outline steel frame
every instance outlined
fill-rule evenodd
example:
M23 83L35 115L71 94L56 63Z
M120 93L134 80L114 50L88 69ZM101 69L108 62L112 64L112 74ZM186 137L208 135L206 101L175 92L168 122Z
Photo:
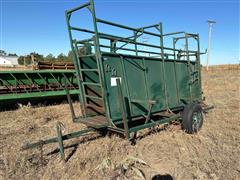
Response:
M191 72L190 67L190 57L194 55L197 66L198 77L200 77L200 58L199 35L187 33L183 31L178 32L166 33L164 35L163 30L162 23L155 24L139 28L133 28L128 26L122 25L101 19L97 18L95 14L94 1L90 0L85 4L75 8L66 11L66 17L69 34L70 42L73 52L75 52L74 61L76 65L76 70L81 78L82 80L81 69L79 62L79 58L78 51L79 45L83 45L87 44L93 46L95 50L95 54L92 55L97 57L96 58L99 65L100 72L100 81L101 87L103 91L103 100L105 104L106 116L109 121L110 126L113 124L111 120L109 109L109 105L108 101L105 97L107 96L106 91L106 87L105 78L103 75L102 55L103 53L122 55L122 53L118 53L118 50L123 50L127 53L128 52L135 52L135 55L139 57L139 53L147 53L157 55L163 60L162 68L163 74L165 95L167 98L166 82L165 77L165 65L164 61L169 60L169 56L174 58L171 58L174 62L179 61L181 57L186 57L188 65L189 77ZM71 18L72 14L85 8L88 9L92 17L93 21L94 31L77 27L71 26ZM100 23L124 29L132 31L133 36L127 37L122 37L104 33L98 31L97 24ZM159 39L159 45L148 44L136 41L144 34L150 35ZM92 38L81 40L80 41L73 38L72 31L75 31L93 34L94 35ZM165 47L164 44L164 37L176 35L183 35L185 36L181 36L173 37L173 48ZM188 39L191 38L197 41L197 50L195 51L189 50L188 45ZM176 49L177 40L185 39L186 50ZM138 49L138 46L142 46L160 49L160 52L146 51ZM83 88L80 88L81 92L80 99L80 103L85 104L84 97ZM110 41L110 45L106 45L100 44L100 39L105 39ZM123 48L128 45L133 44L136 49L127 48ZM147 30L155 28L159 33L159 34ZM84 105L81 108L85 118L86 117ZM169 109L168 102L166 97L165 101L167 109ZM108 48L109 52L104 51L100 48ZM165 53L164 50L172 51L174 53ZM84 81L80 80L79 85L81 87L83 87L82 82ZM118 43L126 43L118 47L117 46ZM147 58L143 56L143 61ZM125 69L124 65L121 66ZM201 84L201 81L198 82ZM191 98L192 101L192 95Z
M154 113L152 111L152 107L154 107L155 101L149 101L149 110L147 114L142 116L144 120L142 124L134 126L128 126L132 123L137 122L138 117L133 116L129 118L127 114L120 80L117 80L118 93L119 97L119 102L121 106L122 118L118 121L114 121L110 115L109 104L107 97L106 80L104 75L103 58L103 54L108 54L120 57L121 59L127 56L141 58L143 62L150 58L163 61L161 69L163 73L164 89L165 97L167 97L165 62L168 61L173 61L175 67L177 62L184 61L188 64L188 72L190 77L192 72L191 73L190 65L192 61L196 61L196 72L199 78L200 87L201 89L200 59L201 51L200 53L199 35L187 33L183 31L163 34L163 28L162 23L152 25L139 28L134 28L118 24L97 18L95 13L94 2L93 0L89 0L87 3L69 10L65 12L69 36L70 40L70 44L74 54L74 64L78 79L79 79L78 84L80 88L79 100L81 104L81 108L83 116L76 118L69 94L68 97L74 123L75 122L83 122L93 117L87 117L86 108L86 96L84 92L84 83L82 75L82 72L87 70L81 68L80 60L81 56L86 57L95 57L97 64L97 69L93 69L99 73L99 81L98 85L101 87L103 94L101 98L104 103L105 115L107 122L97 126L91 126L86 129L77 132L62 136L59 132L62 128L57 127L58 137L24 146L24 149L38 146L42 144L46 144L54 142L58 142L62 157L64 158L63 141L75 137L81 136L90 131L106 129L121 133L128 139L134 138L139 130L152 127L156 125L170 122L180 118L180 112L183 108L183 106L177 106L170 109L168 99L165 99L165 109L162 111ZM77 27L71 26L71 18L72 14L85 8L89 10L90 14L92 15L93 27L94 30L85 29ZM98 23L100 23L116 27L131 31L133 35L129 37L124 37L103 33L98 31ZM138 40L144 34L146 34L159 39L159 45L140 42ZM74 39L72 31L82 32L92 34L92 38L81 40ZM78 51L80 47L84 47L87 44L94 48L94 54L83 55L79 55ZM191 38L197 41L197 49L194 51L189 49L188 41ZM186 50L176 49L176 43L181 39L185 40ZM172 37L173 41L172 48L164 46L164 37ZM159 52L139 49L139 46L148 47L158 49ZM121 67L123 70L123 78L126 79L126 71L124 63L121 62ZM108 46L100 43L102 39L110 41ZM147 53L150 55L157 55L158 57L140 55L140 53ZM127 92L130 103L134 103L135 100L130 98L127 88ZM129 45L129 44L134 45L134 49L125 47ZM151 29L155 29L159 32L157 33L149 31ZM154 116L158 116L161 118L155 119L151 118ZM193 99L191 93L190 101L197 101ZM200 94L200 100L197 102L201 103L202 98ZM174 72L175 79L177 78L176 71ZM107 52L102 50L104 48L109 50ZM124 50L124 53L120 53L119 50ZM180 59L185 56L187 60ZM134 52L134 55L129 54L129 52ZM171 53L165 53L165 51L171 51ZM196 58L193 60L190 58L192 57ZM176 88L178 86L175 81Z

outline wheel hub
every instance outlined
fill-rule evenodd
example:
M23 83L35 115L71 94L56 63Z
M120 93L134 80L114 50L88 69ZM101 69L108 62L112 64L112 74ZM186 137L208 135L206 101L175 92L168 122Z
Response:
M198 131L199 130L202 119L202 116L201 112L195 112L192 117L192 126L194 130Z

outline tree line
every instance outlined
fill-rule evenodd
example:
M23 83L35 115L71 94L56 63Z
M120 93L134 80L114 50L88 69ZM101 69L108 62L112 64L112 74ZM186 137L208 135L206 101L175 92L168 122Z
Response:
M72 62L73 58L73 52L70 50L66 56L64 53L61 53L57 56L55 56L52 54L51 53L45 56L35 52L33 52L27 55L23 56L19 56L18 59L18 64L21 65L27 65L34 64L38 62ZM91 45L87 44L84 45L84 46L78 49L78 55L83 55L90 54L92 53L92 49ZM17 54L7 54L4 50L0 50L0 55L3 56L17 56Z
M18 64L23 65L28 65L33 64L39 62L54 62L58 61L63 62L72 62L73 54L72 56L72 51L69 51L68 55L61 53L57 56L55 56L52 54L51 53L46 56L40 54L35 52L33 52L25 56L19 56L18 60Z
M15 53L8 53L3 50L0 49L0 56L17 56L17 54Z

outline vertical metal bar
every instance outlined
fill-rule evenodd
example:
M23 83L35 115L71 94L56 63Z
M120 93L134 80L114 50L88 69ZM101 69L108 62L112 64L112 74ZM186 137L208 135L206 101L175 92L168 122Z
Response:
M192 78L191 72L191 68L190 70L191 66L189 55L188 40L188 36L185 32L185 39L186 53L188 63L188 67L189 79L189 84L190 98L191 102L192 100L192 87L191 87L192 85L191 82L192 84L191 80L192 80L191 76Z
M128 140L130 136L129 134L129 131L127 119L126 108L124 99L122 91L120 79L116 79L117 83L119 98L119 100L122 112L122 118L124 127L125 135L125 136Z
M73 122L75 122L76 117L73 105L72 100L70 96L70 95L67 82L67 78L64 74L64 85L67 97L68 102L69 104L72 117Z
M138 56L138 52L137 45L136 40L137 42L137 32L133 31L135 44L135 55Z
M110 48L111 46L110 51L112 53L116 53L116 42L115 41L111 39L110 42Z
M175 48L176 43L176 39L174 37L173 39L173 51L174 59L176 59L176 51L175 53L176 50L176 46Z
M200 47L199 34L197 34L197 57L196 61L197 65L198 75L199 87L201 92L200 93L200 97L202 101L202 90L201 75L201 69L200 54Z
M161 49L162 63L163 79L164 83L164 87L165 101L165 106L168 110L169 109L168 102L167 88L166 84L166 80L165 75L166 77L165 72L165 64L164 51L163 32L162 23L159 23L158 29L160 33L160 45Z
M65 161L65 157L64 148L62 137L62 131L60 122L58 122L56 127L57 131L57 139L58 141L60 154L62 159Z
M175 38L173 38L173 42L174 56L174 70L175 80L175 84L177 95L177 100L180 105L179 89L178 86L177 82L178 83L177 75L176 68L176 59L175 46L176 42Z
M151 100L150 99L149 95L149 91L148 86L149 88L147 81L148 83L147 76L147 70L145 60L145 58L142 58L142 60L144 68L144 84L146 93L147 101Z
M101 83L103 87L103 99L105 107L106 113L106 115L108 118L109 125L112 125L111 117L110 115L109 104L107 96L106 82L104 74L103 75L104 70L103 65L101 52L100 47L98 31L97 25L97 21L95 13L94 2L93 0L90 0L90 7L92 15L93 22L95 35L94 42L95 45L93 46L95 47L96 59L99 65L100 71L100 75L99 73Z
M128 98L128 101L131 102L131 98L128 84L127 77L126 73L125 62L122 56L120 56L121 66L123 73L123 77L126 84L125 87L126 85L126 90ZM130 113L132 114L133 113L131 103L129 103Z

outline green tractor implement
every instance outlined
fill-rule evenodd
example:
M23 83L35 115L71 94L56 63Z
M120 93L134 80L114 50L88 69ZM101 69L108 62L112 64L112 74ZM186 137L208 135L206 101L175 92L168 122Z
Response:
M12 70L0 71L0 106L4 108L6 104L20 103L24 101L30 101L28 102L36 101L44 99L54 99L66 97L66 88L71 96L76 96L79 94L78 83L77 79L75 75L75 70L67 70L61 69L53 70L44 70Z

